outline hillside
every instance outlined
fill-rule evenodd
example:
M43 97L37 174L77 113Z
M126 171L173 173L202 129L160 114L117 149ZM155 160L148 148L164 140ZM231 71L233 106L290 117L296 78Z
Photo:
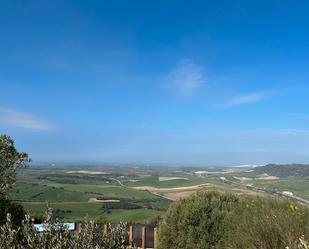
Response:
M266 174L274 176L282 177L295 176L303 176L301 177L309 176L309 165L301 164L267 164L267 165L255 168L254 171L259 174Z

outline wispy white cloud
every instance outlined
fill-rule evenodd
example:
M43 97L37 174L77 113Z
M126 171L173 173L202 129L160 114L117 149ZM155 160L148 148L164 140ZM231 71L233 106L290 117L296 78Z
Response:
M223 106L225 108L233 107L243 105L254 103L258 102L268 97L269 95L269 93L265 92L255 92L251 93L235 97L228 100Z
M52 130L57 129L57 126L42 118L38 117L35 115L31 113L27 112L18 111L14 109L5 107L0 107L0 125L11 127L27 129L38 130Z
M167 77L167 82L168 86L174 90L179 96L184 97L189 97L193 95L206 81L203 71L202 67L196 64L192 60L186 59L178 62L174 69L171 70Z
M293 136L308 137L309 135L309 130L299 129L280 129L276 131L279 134Z

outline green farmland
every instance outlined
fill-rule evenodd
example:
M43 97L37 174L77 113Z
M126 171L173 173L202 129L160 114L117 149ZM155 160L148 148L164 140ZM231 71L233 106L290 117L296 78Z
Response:
M92 167L53 167L41 166L27 168L19 171L17 184L10 192L11 199L22 204L29 213L39 218L45 212L47 204L52 208L57 216L68 221L82 220L86 217L103 221L114 222L124 221L140 223L155 222L163 215L170 205L171 201L188 196L197 191L204 190L230 191L242 194L259 195L268 193L255 192L254 188L248 189L248 185L260 188L278 191L290 191L302 198L309 199L309 176L272 177L259 174L249 169L238 170L232 169L216 169L216 171L201 171L197 168L147 167L112 166Z

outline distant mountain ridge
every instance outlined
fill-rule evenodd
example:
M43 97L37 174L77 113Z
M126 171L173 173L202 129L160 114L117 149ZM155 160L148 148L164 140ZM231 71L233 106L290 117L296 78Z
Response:
M309 176L309 165L307 164L267 164L267 165L259 167L254 168L254 172L261 174L266 174L279 177L296 176L303 176L301 177Z

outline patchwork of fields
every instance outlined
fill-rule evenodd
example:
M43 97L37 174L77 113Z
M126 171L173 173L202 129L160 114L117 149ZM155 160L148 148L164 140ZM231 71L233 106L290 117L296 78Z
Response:
M123 221L139 223L156 222L167 209L173 200L187 196L201 190L231 191L243 194L265 195L248 188L253 185L258 187L271 188L281 191L290 191L299 196L309 199L309 177L291 177L281 178L261 176L247 169L239 170L230 170L222 169L211 172L204 172L194 168L144 167L122 167L118 166L110 167L52 167L42 166L23 169L18 172L18 182L10 194L10 198L20 203L34 216L40 217L46 208L47 204L52 207L56 215L66 220L75 221L88 217L102 221L115 222Z

